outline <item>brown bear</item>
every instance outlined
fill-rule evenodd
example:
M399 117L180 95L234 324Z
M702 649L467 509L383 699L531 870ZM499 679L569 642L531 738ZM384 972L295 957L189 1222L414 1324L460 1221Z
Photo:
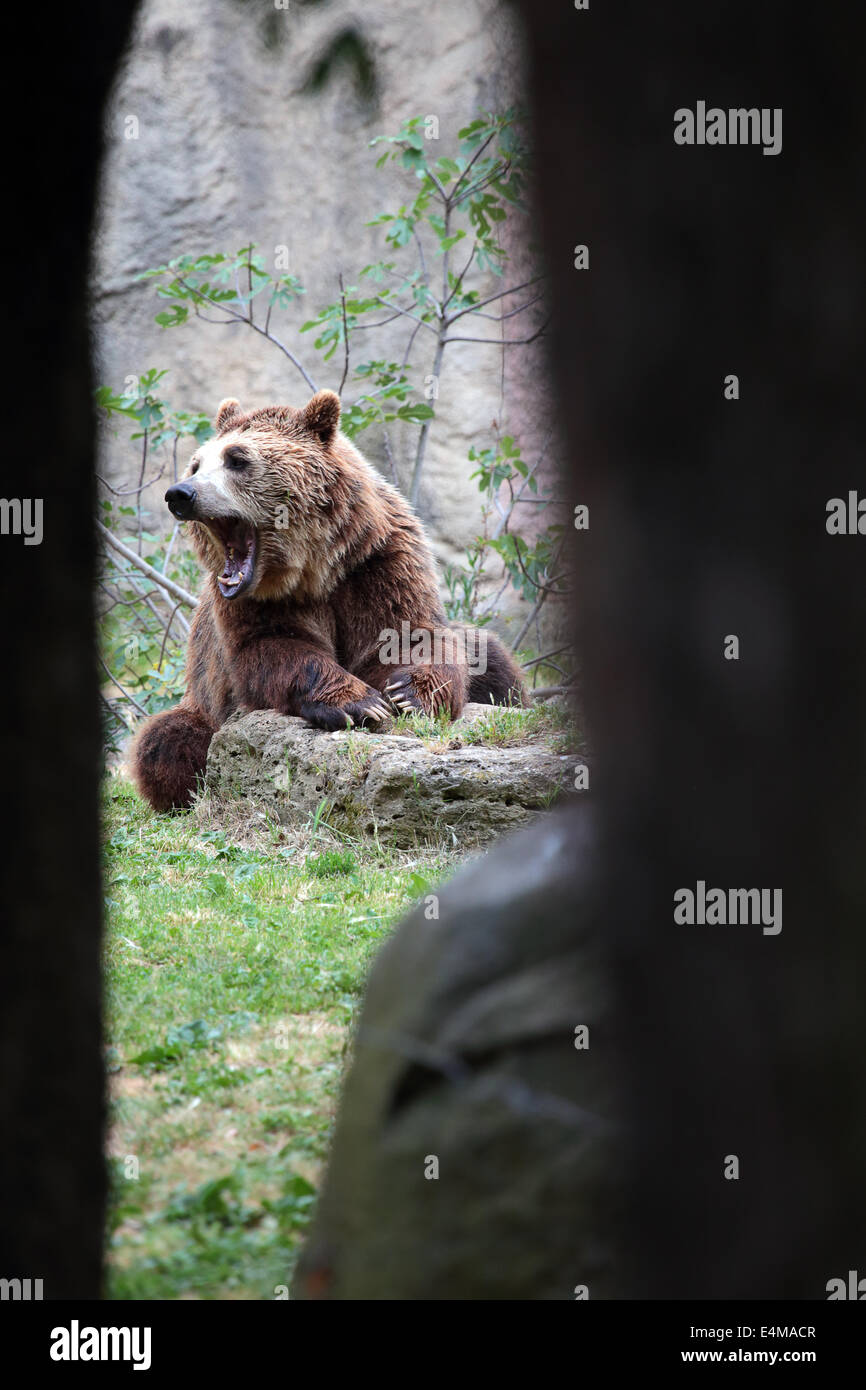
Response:
M214 731L236 710L270 709L300 717L325 730L379 725L396 709L459 714L468 700L523 704L525 691L515 664L494 635L449 624L440 600L432 556L420 522L396 489L383 480L339 430L340 400L333 391L319 391L304 408L271 407L245 413L236 399L225 399L218 408L215 436L196 451L182 480L168 489L165 499L173 516L189 524L194 547L208 575L191 627L187 659L187 693L178 707L148 719L135 740L130 759L139 792L159 811L187 806L194 796Z

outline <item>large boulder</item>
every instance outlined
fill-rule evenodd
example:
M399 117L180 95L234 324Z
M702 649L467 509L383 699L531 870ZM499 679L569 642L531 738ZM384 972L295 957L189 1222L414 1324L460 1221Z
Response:
M555 752L542 741L506 747L466 741L473 723L491 712L487 706L471 705L441 739L357 730L327 734L298 719L265 710L232 717L214 736L207 759L206 787L216 801L246 801L274 813L283 824L306 819L323 805L330 825L406 848L426 840L446 840L453 845L472 846L521 826L575 788L575 769L584 762L578 755Z
M603 939L593 923L592 882L597 855L589 804L583 800L537 823L476 858L440 891L437 919L418 906L381 951L371 973L318 1211L292 1287L294 1298L346 1300L591 1300L615 1297L624 1280L618 1249L622 1218L619 1123Z

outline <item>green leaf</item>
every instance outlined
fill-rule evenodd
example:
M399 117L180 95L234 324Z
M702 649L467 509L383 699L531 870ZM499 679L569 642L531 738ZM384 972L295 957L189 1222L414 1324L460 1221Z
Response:
M401 406L396 413L398 418L409 421L418 422L434 418L434 411L429 405L421 403L412 404Z

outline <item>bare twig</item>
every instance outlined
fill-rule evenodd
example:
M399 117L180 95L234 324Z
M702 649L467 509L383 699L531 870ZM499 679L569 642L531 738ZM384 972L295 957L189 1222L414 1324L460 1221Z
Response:
M477 241L473 241L473 245L468 260L456 280L445 302L442 307L443 311L447 309L447 306L459 291L471 265L477 249Z
M100 655L99 661L111 681L121 693L140 713L146 717L148 716L148 712L123 686L118 679L111 671Z
M567 644L558 649L521 664L523 669L525 670L537 665L547 663L554 657L571 649Z
M344 368L337 394L341 397L349 369L350 348L346 309L346 302L343 275L341 270L339 278L344 340Z
M540 701L548 699L556 695L570 693L572 686L572 682L568 682L570 683L554 686L539 688L531 692L534 701Z
M522 482L517 494L513 495L507 518L493 533L493 539L497 539L505 528L514 506L521 502L536 502L540 505L549 505L549 499L523 499L523 493L529 485L531 479L545 458L554 430L550 429L543 443L540 454Z
M436 336L438 336L437 330L433 325L404 309L392 301L387 300L382 296L376 296L377 300L382 303L385 307L394 309L397 314L407 317L419 325L424 327Z
M142 452L141 467L137 492L137 503L136 507L137 517L137 535L138 553L141 554L142 538L141 492L143 488L143 481L147 459L148 431L144 428L142 440Z
M511 644L512 651L517 650L524 636L538 616L550 592L548 589L544 589L541 593L537 602L521 627L517 635L513 640ZM556 548L551 562L552 567L557 563L565 540L561 540Z
M180 600L174 608L166 626L159 657L156 667L157 671L161 671L162 663L169 634L173 620L180 606Z
M228 319L210 320L206 321L227 326L232 321L246 325L275 345L292 363L303 377L312 391L318 391L315 383L298 359L274 334L251 321L248 317L230 310L224 302L215 301L195 287L189 285L179 276L177 281L191 292L219 311L228 315Z
M418 330L421 325L420 321L411 332L401 364L401 369L406 367L411 353Z
M100 697L108 710L111 716L128 731L131 731L131 725L121 713L107 698L101 690Z
M198 600L180 586L149 564L117 538L110 530L97 520L97 529L108 544L155 583L192 609L198 607Z
M412 231L417 246L422 269L422 276L425 287L429 293L430 292L428 271L422 243L417 231L417 228L413 222Z
M544 334L548 324L549 318L540 327L537 331L525 338L519 339L501 339L465 336L449 336L444 340L446 345L456 342L465 342L484 343L489 345L502 346L526 345L535 341Z
M168 565L169 561L175 541L179 533L180 527L180 523L176 521L168 544L163 562L162 570L164 574L167 573Z
M168 620L157 609L150 594L143 594L144 601L157 618L161 626L165 629ZM190 631L190 625L182 613L176 607L172 610L172 614L176 614L176 621L180 626L185 636L188 636ZM160 596L168 606L170 597L165 593L160 593Z
M500 315L487 314L479 310L477 316L493 322L502 322L525 311L525 310L541 300L544 296L540 294L535 296L521 305Z
M420 482L431 421L431 416L423 421L419 436L410 488L409 502L413 509L417 509L420 486ZM437 346L432 369L432 374L438 386L446 339L441 333L437 342Z
M494 130L476 149L466 167L462 172L456 182L451 192L451 198L456 201L461 185L468 175L480 156L499 132Z
M510 173L511 161L503 161L480 178L476 183L465 190L454 199L453 206L458 207L468 199L470 199Z
M477 617L483 616L490 612L494 611L510 583L510 576L506 573L505 579L497 593L480 603L475 611Z
M382 425L383 433L383 441L386 455L389 465L394 486L398 486L398 478L395 464L392 452L387 425L383 419Z
M384 326L402 316L402 311L396 311L385 319L376 321L371 323L357 324L353 325L353 331L363 331Z
M164 463L159 472L139 486L127 489L119 489L114 487L100 474L96 474L97 479L115 496L127 496L136 495L150 486L164 475L166 465Z
M504 297L513 294L538 282L546 277L538 275L520 284L493 294L475 304L470 305L456 311L448 317L449 326L460 318Z

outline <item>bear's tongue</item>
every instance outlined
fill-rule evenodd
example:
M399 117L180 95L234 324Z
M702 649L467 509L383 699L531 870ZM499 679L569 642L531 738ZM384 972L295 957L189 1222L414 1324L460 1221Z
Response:
M222 574L217 577L218 586L223 597L228 599L236 597L247 588L252 578L255 559L255 531L247 528L233 527L225 530L220 536L225 550L225 560Z

